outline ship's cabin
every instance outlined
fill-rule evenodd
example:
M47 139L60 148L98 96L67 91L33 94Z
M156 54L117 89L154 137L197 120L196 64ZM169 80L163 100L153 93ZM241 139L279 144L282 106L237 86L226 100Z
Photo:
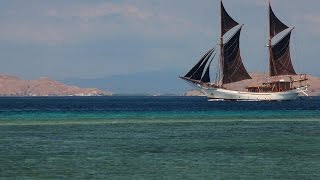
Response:
M306 82L308 79L306 74L300 74L299 77L299 79L295 80L291 77L287 80L282 79L273 81L269 81L262 84L262 85L252 86L248 86L245 88L249 91L247 92L277 92L288 91L294 89L296 89L296 85L298 85L298 87L302 87L304 83L302 82ZM308 85L308 82L307 83ZM296 84L297 83L299 84Z
M278 92L287 91L292 89L292 81L278 80L280 81L272 81L261 84L263 85L253 86L249 86L245 88L249 91L247 92Z

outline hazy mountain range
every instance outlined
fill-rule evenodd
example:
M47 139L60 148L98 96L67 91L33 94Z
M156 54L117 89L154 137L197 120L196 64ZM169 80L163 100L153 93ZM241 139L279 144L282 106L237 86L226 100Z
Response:
M103 90L111 91L111 92L119 94L151 94L149 95L158 94L174 94L178 95L183 94L187 91L191 89L190 86L180 79L177 71L157 71L153 72L149 72L139 73L124 75L116 75L102 78L90 79L85 79L73 78L62 80L61 81L67 84L75 85L81 87L94 87Z

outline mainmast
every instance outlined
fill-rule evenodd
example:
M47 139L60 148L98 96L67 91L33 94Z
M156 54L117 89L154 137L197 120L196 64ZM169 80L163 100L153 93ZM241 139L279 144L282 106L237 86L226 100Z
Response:
M223 86L223 80L222 82L223 76L223 56L224 58L223 53L224 55L223 48L223 28L222 30L223 26L223 8L224 10L222 0L220 0L220 44L219 42L220 48L220 55L219 59L218 76L218 80L217 85L219 86Z
M272 62L271 64L272 60L272 44L271 29L271 20L270 16L271 18L270 14L271 16L270 12L271 14L270 8L271 10L271 0L269 0L268 14L269 20L269 34L270 32L268 42L269 59L269 77L271 77L271 72Z
M269 1L269 38L268 42L269 56L269 76L271 77L275 76L290 75L296 75L296 73L293 67L290 52L290 39L293 28L290 29L282 38L272 45L272 39L280 33L284 31L289 29L289 27L279 20L272 10L270 0Z

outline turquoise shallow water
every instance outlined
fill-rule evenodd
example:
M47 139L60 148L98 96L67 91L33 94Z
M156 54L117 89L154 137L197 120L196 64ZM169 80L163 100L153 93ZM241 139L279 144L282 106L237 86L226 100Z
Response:
M0 178L26 179L31 178L46 179L50 178L113 179L320 179L320 99L316 98L285 102L209 102L204 98L170 97L103 97L81 98L64 97L66 98L0 98Z

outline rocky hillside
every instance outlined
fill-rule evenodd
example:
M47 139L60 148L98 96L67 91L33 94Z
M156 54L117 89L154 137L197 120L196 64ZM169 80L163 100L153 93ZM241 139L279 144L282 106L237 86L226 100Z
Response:
M62 83L49 79L45 77L34 80L24 80L14 76L6 75L0 75L0 96L91 96L108 95L112 95L112 93L92 88L81 88L74 86L68 86Z
M194 90L196 89L188 91L183 95L186 96L205 96L205 94L198 90Z
M254 73L250 73L252 79L246 80L239 82L234 83L227 85L227 88L232 89L238 90L245 91L245 86L247 86L261 84L267 79L267 75L266 74ZM309 75L307 76L309 84L310 85L309 90L307 93L311 96L320 96L320 78ZM191 96L199 96L199 93L203 93L195 90L191 90L193 91L189 91L184 95ZM295 77L295 79L298 79L298 77Z

